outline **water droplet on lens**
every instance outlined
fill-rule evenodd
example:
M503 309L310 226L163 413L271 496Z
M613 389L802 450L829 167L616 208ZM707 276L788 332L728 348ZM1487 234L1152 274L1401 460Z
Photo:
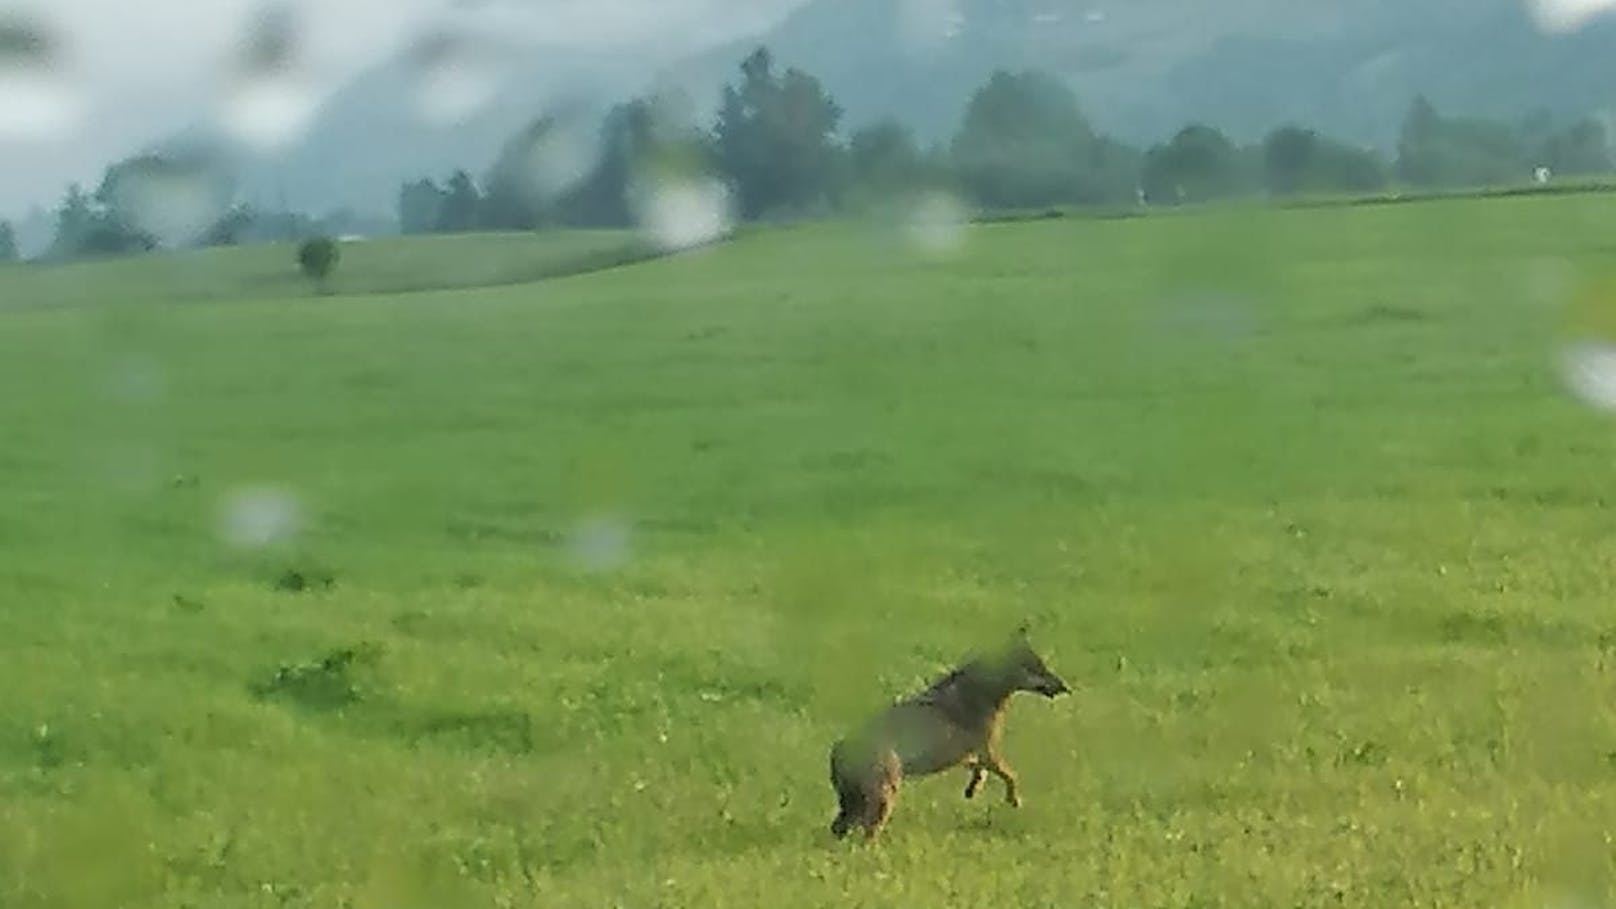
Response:
M638 198L639 220L642 232L659 248L665 251L685 250L713 242L726 236L731 228L733 216L731 194L724 182L712 177L655 180Z
M1576 31L1589 24L1595 19L1616 9L1616 0L1531 0L1531 11L1540 29L1550 33L1564 33Z
M302 519L301 507L297 499L286 491L274 488L257 487L238 490L229 497L224 508L221 531L226 542L234 547L246 549L262 548L290 539L299 531Z
M160 364L152 357L140 355L127 355L113 362L109 378L110 392L119 401L130 404L150 404L161 400L165 392L164 376Z
M149 442L120 441L104 443L98 453L103 478L109 487L120 492L132 494L150 492L160 487L163 459L157 447Z
M1562 354L1560 365L1562 376L1571 392L1585 403L1602 410L1616 411L1616 344L1600 341L1584 341L1569 346Z
M178 248L193 245L222 217L230 202L231 191L227 175L205 158L194 156L167 157L154 155L131 160L118 166L112 174L110 205L130 224L153 238L164 248Z
M597 158L597 142L581 113L570 109L539 119L506 145L494 169L495 179L503 191L538 212L586 179L594 168Z
M78 124L83 112L83 99L68 75L64 50L54 35L40 23L19 15L0 12L0 139L45 140L60 137Z
M220 118L225 129L238 140L260 150L276 150L288 146L304 133L320 107L320 98L311 78L298 63L299 31L291 6L276 4L263 8L254 23L241 50L235 71L229 75L227 92Z
M902 48L907 54L924 54L938 51L963 33L965 22L965 15L958 0L902 0L899 10L899 37Z
M946 193L936 192L921 196L910 212L905 228L908 241L920 251L934 255L944 255L956 252L964 245L969 212L959 200Z
M1258 325L1251 299L1243 294L1214 288L1187 289L1168 298L1163 308L1164 327L1170 334L1192 340L1220 342L1237 342L1251 338L1257 333Z
M627 523L619 518L608 516L596 516L581 523L570 536L568 543L569 553L578 564L590 571L606 571L620 567L626 563L630 556L630 532Z
M239 140L261 150L274 150L288 146L304 133L317 108L317 103L311 90L294 79L245 80L235 88L224 118L225 127Z
M1570 295L1575 285L1576 269L1567 259L1552 257L1539 257L1527 261L1524 277L1528 302L1534 305L1547 306L1560 304Z
M491 42L462 32L439 30L423 35L411 49L407 58L414 74L416 110L423 120L435 126L446 126L464 121L484 108L492 101L500 87L505 67L504 51Z

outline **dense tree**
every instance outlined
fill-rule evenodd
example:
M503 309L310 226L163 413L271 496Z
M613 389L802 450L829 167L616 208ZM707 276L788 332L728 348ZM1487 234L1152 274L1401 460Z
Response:
M104 230L123 236L116 250L140 248L142 237L177 248L202 244L221 220L227 216L234 189L226 172L204 153L183 151L170 154L140 154L109 165L94 196L104 213Z
M742 63L740 84L726 85L714 135L719 163L738 189L742 215L751 218L778 213L798 213L815 209L831 198L840 150L835 135L843 111L813 76L793 68L777 75L769 50L760 47Z
M443 233L461 233L473 231L482 225L484 198L471 178L465 171L456 171L447 182L443 195L436 224L436 231Z
M603 119L600 131L600 157L595 167L585 181L566 195L560 204L562 220L571 225L583 227L627 227L635 222L631 202L632 188L649 156L653 154L656 141L655 114L653 104L643 98L614 106Z
M63 199L55 211L55 228L52 243L47 255L51 259L69 259L83 254L89 246L89 238L95 230L99 215L90 196L85 193L79 184L75 183L68 187Z
M257 217L250 207L243 205L234 206L205 231L199 241L201 245L210 247L235 246L251 240L250 232Z
M1036 71L1016 73L1001 70L994 73L969 101L961 126L952 143L951 158L961 183L976 202L986 207L1019 208L1060 204L1120 201L1133 196L1131 155L1118 144L1098 137L1081 111L1074 93L1053 77Z
M47 258L55 260L146 251L156 248L156 241L148 235L133 229L111 213L77 183L70 185L56 212L56 230Z
M1143 156L1138 149L1104 136L1097 136L1085 159L1085 196L1079 201L1113 203L1134 202L1140 191L1142 180Z
M847 189L849 198L858 204L911 195L922 190L935 187L946 180L946 162L939 161L920 146L910 129L895 121L889 120L861 129L851 137L847 157Z
M1144 165L1143 188L1147 199L1156 203L1204 202L1234 197L1249 189L1252 181L1242 165L1242 156L1233 143L1219 130L1203 124L1193 124L1181 130L1167 143L1153 147L1147 154Z
M709 173L713 168L710 138L693 126L683 110L683 99L677 95L635 99L612 108L603 119L599 133L599 159L585 180L558 200L558 217L563 224L584 227L628 227L636 223L641 195L656 185L680 181Z
M1355 148L1320 135L1313 130L1291 125L1274 130L1266 137L1262 146L1263 185L1271 194L1283 196L1302 193L1367 192L1383 188L1388 178L1386 165L1373 150Z
M410 235L431 233L437 230L443 212L446 194L432 179L422 179L405 184L400 190L398 206L399 229L405 234Z
M1516 130L1505 124L1480 119L1443 117L1424 96L1415 98L1404 120L1398 146L1397 171L1399 178L1411 185L1419 187L1485 186L1520 182L1528 177L1532 168Z
M1576 176L1609 173L1615 165L1606 128L1596 120L1584 119L1563 130L1549 133L1538 146L1536 166L1548 167L1555 175Z
M503 230L532 230L554 221L554 200L547 196L535 175L540 165L547 144L559 126L553 117L542 117L529 124L505 143L485 179L487 190L481 206L481 227ZM451 197L456 189L452 185L446 190ZM466 198L462 187L462 204ZM442 221L454 220L445 216Z
M14 227L9 221L0 221L0 263L9 263L17 261L20 257Z
M397 221L400 232L407 235L438 233L467 233L486 227L526 229L534 225L513 218L495 223L500 212L491 205L491 199L480 190L470 175L463 170L457 170L441 185L429 178L404 183L399 192ZM344 220L357 220L357 216L347 213Z
M1320 139L1313 130L1287 125L1272 132L1264 140L1264 167L1265 183L1270 192L1281 195L1302 192L1312 188Z

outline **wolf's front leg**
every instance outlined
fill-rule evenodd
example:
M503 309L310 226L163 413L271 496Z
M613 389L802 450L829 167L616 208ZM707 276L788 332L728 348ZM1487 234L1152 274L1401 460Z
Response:
M967 764L970 774L964 793L964 798L973 799L980 789L985 779L987 772L979 761L973 760Z

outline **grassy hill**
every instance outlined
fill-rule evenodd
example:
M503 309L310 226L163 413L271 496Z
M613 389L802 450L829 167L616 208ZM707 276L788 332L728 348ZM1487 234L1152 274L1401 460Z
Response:
M1565 886L1609 894L1613 784L1611 422L1564 393L1555 370L1568 318L1596 324L1612 305L1609 201L1583 196L975 226L957 254L924 254L870 225L762 232L692 255L529 285L309 298L254 251L182 263L91 266L72 279L86 305L0 313L0 904L10 907L1003 905L1044 906L1540 905ZM875 849L828 844L827 745L846 725L1024 619L1075 696L1013 705L1005 750L1022 777L1026 807L961 800L962 774L906 786L887 842ZM506 278L521 273L498 239L425 241L408 255L348 260L343 291L404 287L478 243ZM189 275L224 299L230 307L164 303ZM0 271L0 298L24 300L38 273Z
M647 257L647 253L632 231L581 230L440 237L435 236L375 239L342 243L342 260L324 292L337 295L381 294L520 284L608 267ZM298 270L295 244L263 245L117 258L63 265L12 266L0 273L0 309L139 302L217 302L226 300L291 298L320 292Z

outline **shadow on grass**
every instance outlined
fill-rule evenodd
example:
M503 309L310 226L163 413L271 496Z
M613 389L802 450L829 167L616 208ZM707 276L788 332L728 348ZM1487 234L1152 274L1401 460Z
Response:
M525 755L561 747L564 737L525 711L508 709L428 708L404 703L384 694L373 678L384 649L369 643L340 648L305 663L285 664L247 688L260 702L280 704L347 734L392 741L415 747L431 745L459 751Z

